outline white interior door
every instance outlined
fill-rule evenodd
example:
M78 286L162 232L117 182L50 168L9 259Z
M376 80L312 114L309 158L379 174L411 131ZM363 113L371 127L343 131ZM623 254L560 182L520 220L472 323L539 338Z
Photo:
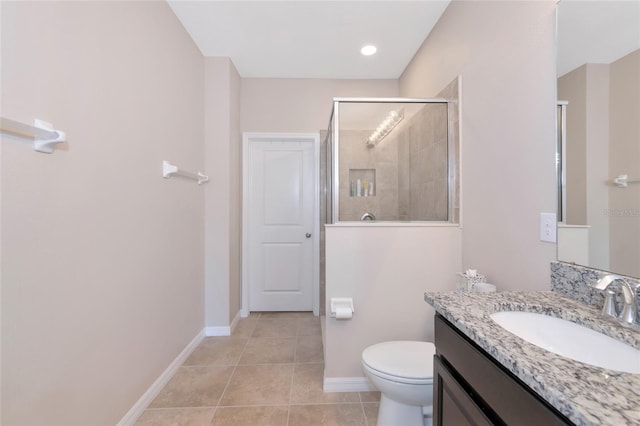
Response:
M248 139L247 181L245 202L246 238L246 281L248 285L250 311L310 311L314 309L314 244L316 240L314 223L315 191L314 142L310 140L254 140Z

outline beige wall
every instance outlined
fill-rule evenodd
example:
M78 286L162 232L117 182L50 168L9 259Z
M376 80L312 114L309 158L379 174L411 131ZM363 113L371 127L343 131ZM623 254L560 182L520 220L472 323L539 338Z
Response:
M242 80L241 113L241 123L242 131L249 132L271 132L314 133L327 128L333 104L333 97L398 97L398 80L339 80L317 79L270 79L248 78Z
M325 327L325 378L355 377L363 376L360 358L363 349L372 344L388 340L433 340L433 310L424 302L423 295L424 291L449 291L455 289L455 273L461 270L460 228L456 226L355 226L333 225L326 228L326 303L327 317ZM336 320L329 317L331 297L353 297L355 312L351 320Z
M609 247L610 243L609 218L605 213L609 200L610 188L607 182L610 178L609 161L610 150L609 145L609 109L610 105L609 92L609 66L605 64L586 64L558 78L558 99L568 101L566 123L566 192L567 216L565 222L570 225L589 225L588 264L595 268L609 270ZM575 260L558 257L562 260Z
M586 178L587 174L586 167L587 156L586 143L586 125L587 101L586 82L587 66L582 66L564 75L558 79L558 99L569 102L566 109L565 162L565 188L566 208L564 222L571 225L587 225Z
M609 188L607 182L610 178L608 168L609 150L609 67L604 64L587 64L586 87L587 96L586 105L586 161L587 177L586 181L587 197L587 223L589 227L589 263L591 267L604 270L609 270L609 217L604 214L603 207L608 205Z
M555 259L556 245L539 241L539 213L556 211L555 170L555 110L556 98L555 57L555 1L507 2L457 1L451 3L400 79L400 95L411 97L428 96L437 92L459 74L462 90L460 121L461 125L462 233L462 268L476 268L501 290L543 290L549 288L549 262Z
M610 158L610 177L628 173L629 178L640 178L640 97L640 50L637 50L610 65ZM610 270L640 278L640 191L639 184L633 184L627 189L612 188L609 193L609 208L616 213L610 215Z
M240 107L239 103L241 82L235 67L229 58L207 57L205 61L205 155L206 169L210 171L210 181L206 186L206 259L205 263L206 313L206 327L229 327L240 310L240 293L241 287L240 268L241 254L240 249L241 201L241 140L239 123ZM213 334L224 333L224 329L217 329Z
M233 321L241 308L242 291L241 284L241 273L242 251L241 243L242 233L242 179L238 177L242 175L242 166L241 101L241 78L232 63L230 83L231 90L230 103L230 125L231 129L229 141L230 145L230 180L231 184L230 205L230 242L229 246L231 259L230 267L231 273L229 306L230 304L230 313L229 320Z
M204 191L195 182L178 178L166 180L161 177L161 162L166 159L188 170L203 170L203 59L165 2L2 2L2 116L25 122L41 117L67 133L68 142L49 155L34 152L29 143L7 137L2 140L2 425L115 425L193 338L203 329Z

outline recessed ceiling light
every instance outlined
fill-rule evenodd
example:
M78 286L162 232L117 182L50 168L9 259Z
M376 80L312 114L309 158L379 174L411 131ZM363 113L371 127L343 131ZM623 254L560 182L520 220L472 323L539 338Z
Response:
M367 45L363 47L362 46L361 53L362 55L369 56L375 54L377 50L376 46L372 45Z

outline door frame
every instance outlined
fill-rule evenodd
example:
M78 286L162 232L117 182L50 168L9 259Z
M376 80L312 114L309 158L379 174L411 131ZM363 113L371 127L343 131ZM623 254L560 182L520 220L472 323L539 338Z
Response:
M242 299L241 316L247 318L250 312L249 302L248 261L248 243L250 239L248 234L249 224L248 200L249 194L248 180L249 172L249 142L267 142L274 141L295 142L304 141L313 143L313 167L314 187L313 204L312 259L313 267L312 277L313 309L314 315L319 316L319 238L320 232L319 205L319 163L320 141L319 133L280 133L258 132L243 132L242 159L242 289Z

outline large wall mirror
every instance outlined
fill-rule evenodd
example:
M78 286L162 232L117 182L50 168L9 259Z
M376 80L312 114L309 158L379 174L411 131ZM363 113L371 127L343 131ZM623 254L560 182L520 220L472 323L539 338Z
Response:
M640 278L640 1L583 1L561 0L558 6L558 109L559 131L558 146L559 196L558 259Z

